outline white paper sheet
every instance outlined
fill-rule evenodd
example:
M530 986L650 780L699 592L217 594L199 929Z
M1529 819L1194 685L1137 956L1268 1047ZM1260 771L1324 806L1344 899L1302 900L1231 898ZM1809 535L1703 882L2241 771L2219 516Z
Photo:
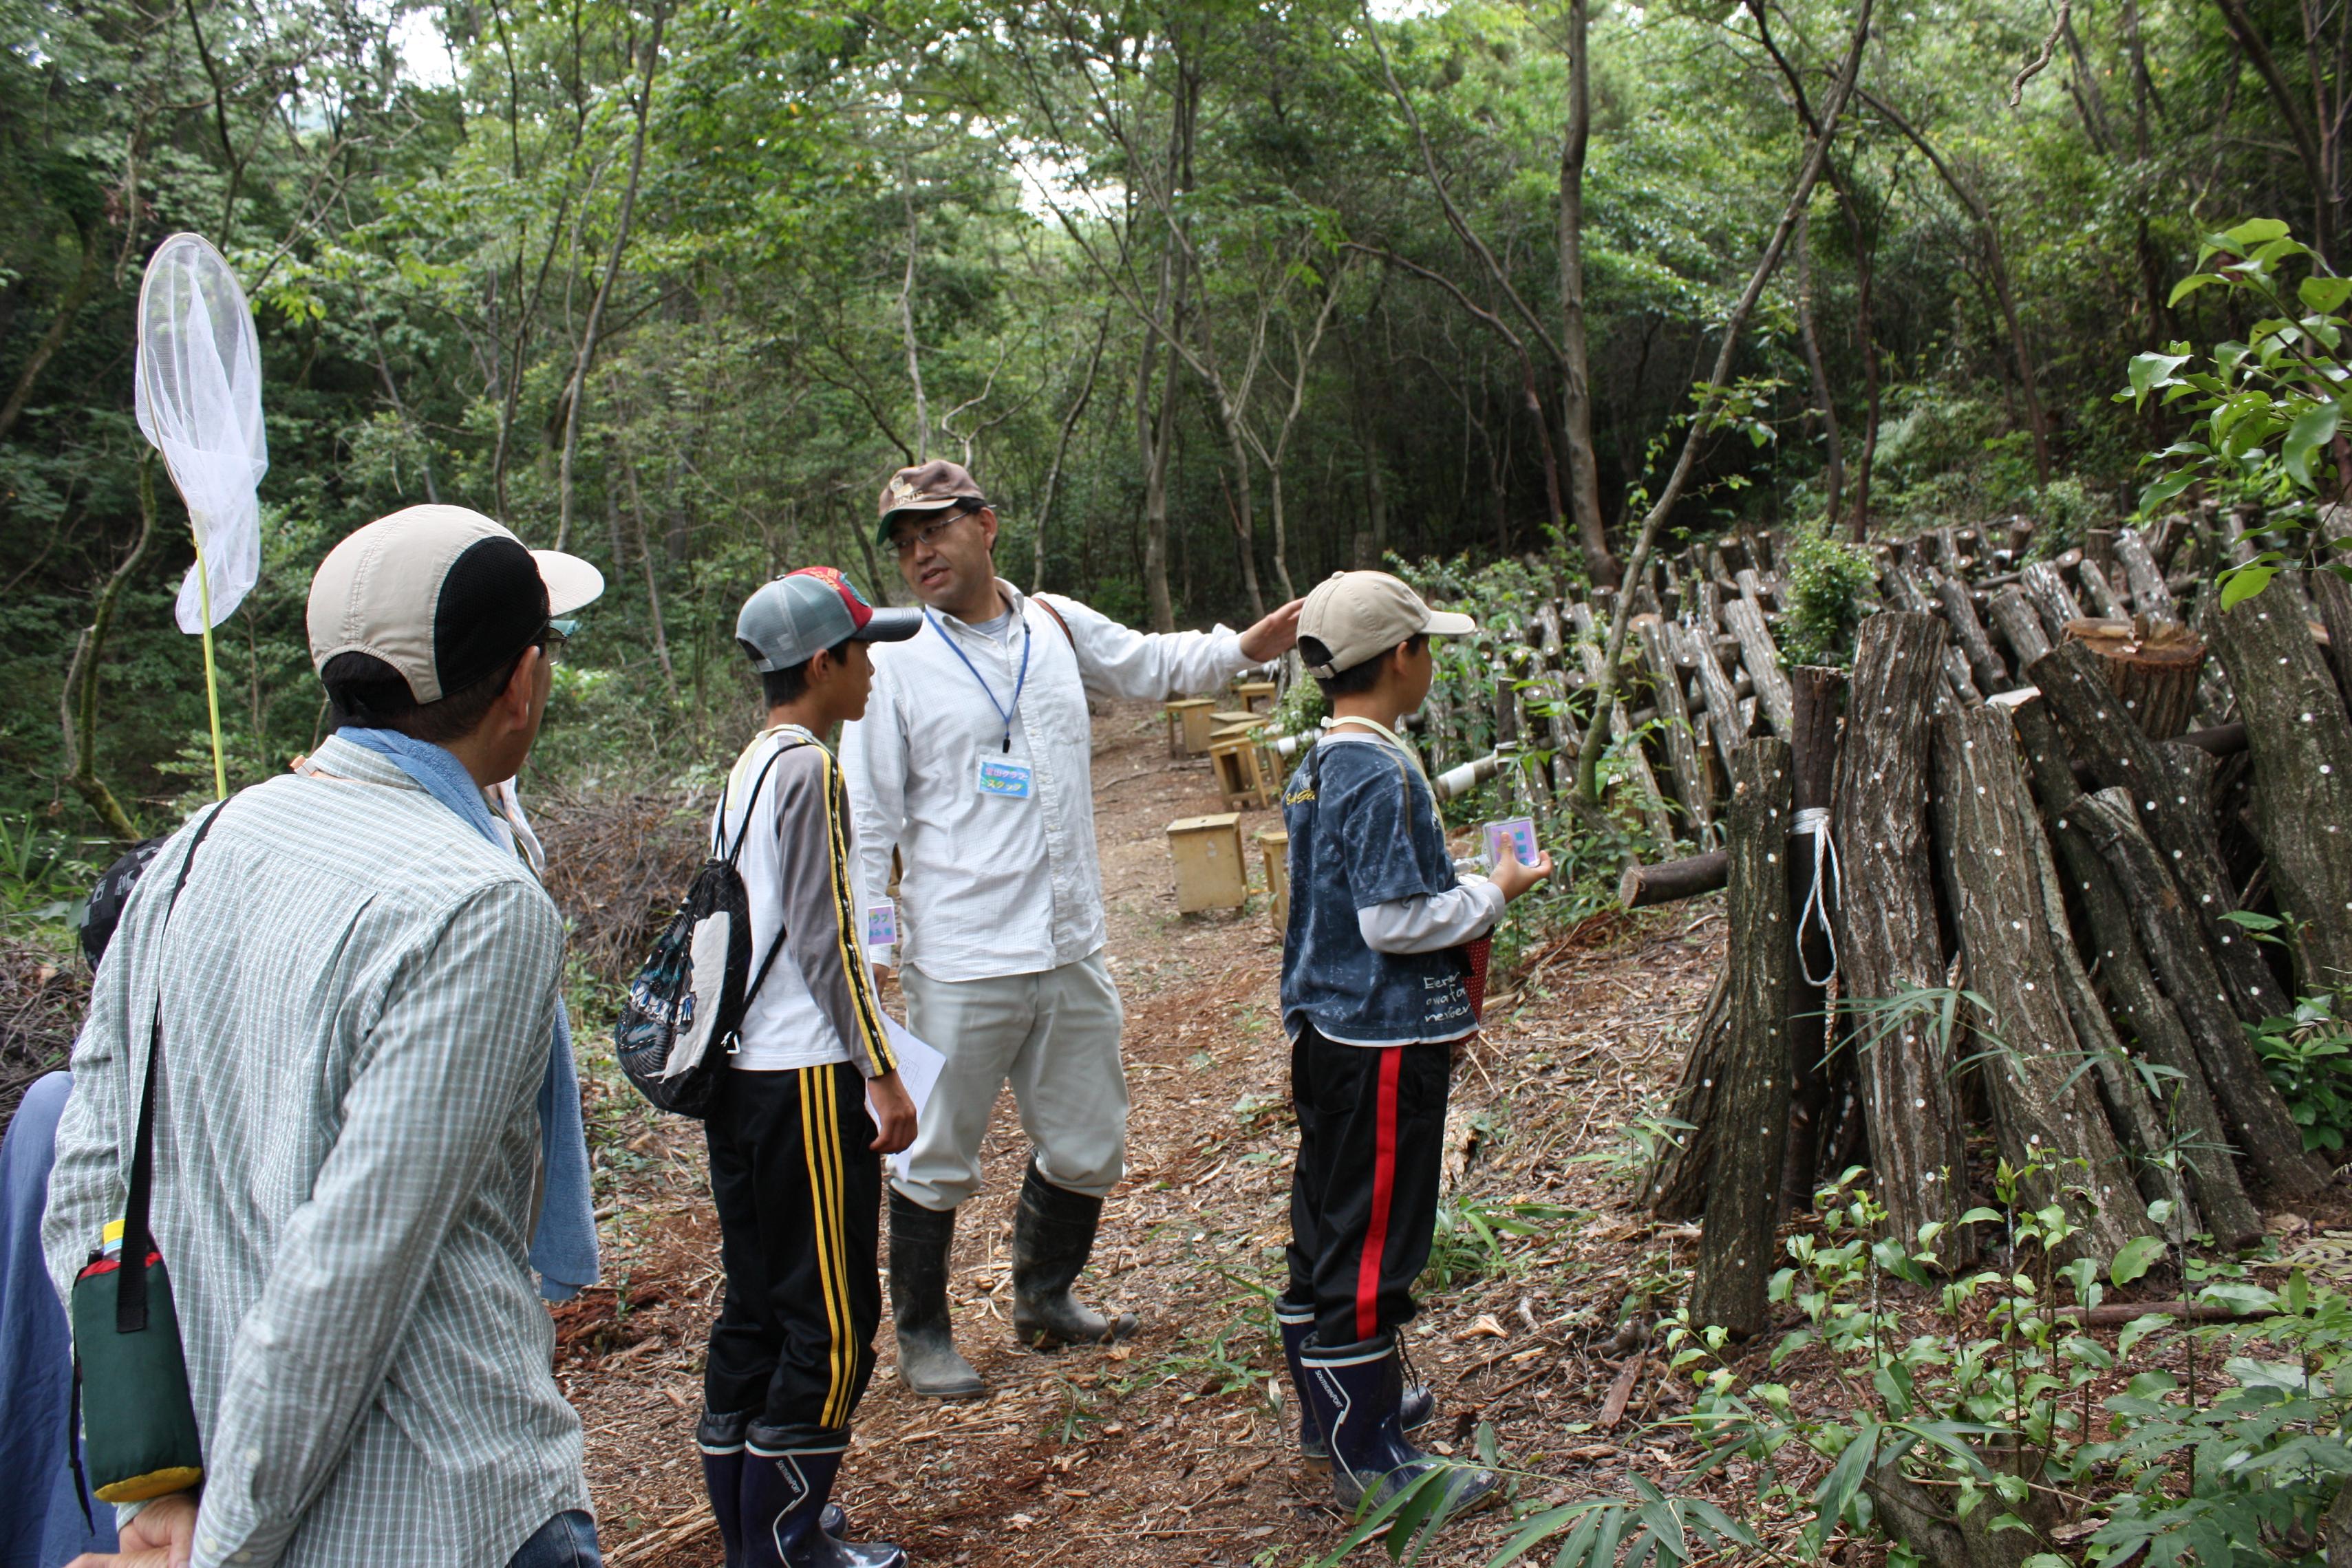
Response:
M944 1065L944 1055L911 1033L886 1014L884 1019L886 1033L891 1050L898 1063L898 1074L919 1119ZM907 1174L907 1155L903 1152L888 1156L893 1170L902 1176Z

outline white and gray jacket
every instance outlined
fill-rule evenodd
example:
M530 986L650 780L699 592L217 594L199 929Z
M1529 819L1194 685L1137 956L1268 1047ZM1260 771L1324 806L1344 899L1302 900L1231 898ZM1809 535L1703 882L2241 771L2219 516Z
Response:
M840 753L856 820L861 888L868 904L886 898L894 847L900 852L899 957L933 979L960 980L1043 972L1087 958L1107 939L1091 798L1089 695L1160 700L1214 689L1251 664L1232 629L1149 634L1136 632L1073 600L1051 595L1054 614L1000 579L998 588L1016 622L1002 641L938 612L913 640L873 646L876 682L866 719L845 727ZM982 795L975 779L983 757L1034 769L1029 799ZM977 682L984 677L998 705L1011 701L1026 643L1030 665L1004 751L1005 724Z

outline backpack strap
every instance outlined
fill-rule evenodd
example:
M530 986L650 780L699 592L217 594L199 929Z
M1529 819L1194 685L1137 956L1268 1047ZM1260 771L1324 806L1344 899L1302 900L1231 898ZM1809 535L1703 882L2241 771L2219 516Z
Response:
M770 773L785 754L811 744L808 740L793 739L779 747L763 767L747 804L745 819L733 847L726 855L726 862L731 870L748 837L752 822L760 789ZM741 1011L746 1014L780 954L788 932L780 917L779 930L745 990ZM724 795L722 787L720 829L723 843L724 823Z
M784 754L807 743L799 740L778 747L763 766L756 779L746 807L745 819L731 848L726 844L724 817L725 819L727 784L723 782L719 811L719 831L720 857L731 871L748 838L755 813L757 800L770 774Z
M1075 638L1066 619L1042 594L1032 593L1029 601L1035 603L1048 614L1060 629L1075 654Z
M149 1221L152 1192L154 1103L163 1037L161 1015L162 988L159 981L151 1030L151 1042L142 1086L117 1275L116 1331L124 1333L143 1332L148 1322L146 1258L152 1246ZM178 897L186 884L195 852L225 810L225 805L215 808L196 828L176 874L156 942L159 952Z

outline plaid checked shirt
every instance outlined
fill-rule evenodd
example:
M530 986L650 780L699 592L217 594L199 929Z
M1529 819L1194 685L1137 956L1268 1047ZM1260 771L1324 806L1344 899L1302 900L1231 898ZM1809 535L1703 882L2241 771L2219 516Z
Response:
M379 755L331 738L313 757L329 778L280 777L238 794L205 842L164 939L157 938L188 835L184 831L148 868L102 967L73 1057L74 1088L60 1126L43 1237L47 1263L62 1294L124 1202L149 1023L160 989L164 1041L156 1122L153 1228L170 1268L206 1465L194 1563L456 1568L503 1563L552 1514L587 1507L580 1422L551 1375L552 1329L527 1264L541 1159L535 1094L546 1065L563 937L560 915L521 862L497 850Z

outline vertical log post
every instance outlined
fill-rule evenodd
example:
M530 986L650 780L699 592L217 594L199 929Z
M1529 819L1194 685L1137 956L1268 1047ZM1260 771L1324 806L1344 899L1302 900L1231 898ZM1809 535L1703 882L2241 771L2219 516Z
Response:
M1815 897L1816 843L1826 840L1836 771L1838 708L1846 681L1841 670L1802 665L1791 673L1794 726L1791 740L1791 802L1797 831L1790 841L1789 894L1795 959L1790 966L1786 1007L1792 1076L1787 1150L1780 1182L1782 1213L1809 1207L1832 1085L1826 1056L1827 990L1808 976L1830 977L1835 965L1830 933L1806 914ZM1836 883L1833 878L1818 890L1819 912L1833 923L1836 917ZM1822 841L1801 829L1815 822Z
M2081 793L2046 699L2037 696L2011 710L2067 882L2075 892L2097 977L2145 1060L2159 1069L2149 1092L2166 1130L2159 1143L2140 1145L2140 1153L2158 1159L2166 1147L2179 1147L2178 1159L2204 1224L2222 1246L2232 1248L2260 1239L2263 1224L2229 1154L2231 1139L2186 1027L2148 967L2126 900L2079 817ZM2130 1076L2142 1076L2135 1063Z
M1991 619L2015 656L2015 668L2022 671L2050 649L2051 643L2036 610L2020 585L2011 584L1998 591L1990 605Z
M2304 1149L2301 1134L2243 1031L2198 922L2185 906L2155 843L2142 828L2137 802L2121 787L2085 794L2069 810L2069 820L2083 823L2120 888L2147 957L2189 1036L2208 1085L2259 1176L2283 1197L2308 1198L2327 1187L2331 1172Z
M2014 730L2003 706L1947 712L1936 721L1935 812L1946 886L1958 921L1968 988L1984 998L1992 1016L1974 1022L1984 1053L1981 1071L2001 1152L2012 1168L2042 1167L2029 1184L2036 1206L2058 1201L2082 1233L2082 1254L2111 1259L2131 1239L2151 1234L2135 1179L2102 1105L2085 1054L2095 1044L2077 1038L2070 1019L2042 902L2048 851L2028 789Z
M1893 998L1906 987L1937 988L1946 980L1927 818L1929 727L1944 682L1945 627L1930 616L1892 612L1868 618L1860 630L1837 769L1832 826L1845 888L1837 925L1842 997L1847 1000ZM1907 1247L1929 1221L1947 1225L1946 1262L1956 1269L1970 1260L1973 1241L1956 1223L1965 1206L1963 1122L1946 1058L1927 1030L1912 1023L1889 1031L1861 1053L1857 1063L1873 1171L1894 1237Z
M1659 1145L1644 1186L1643 1205L1661 1220L1682 1221L1697 1218L1706 1209L1708 1180L1720 1132L1719 1105L1727 1085L1727 1064L1729 1047L1729 970L1720 968L1699 1013L1670 1103L1669 1116L1676 1124Z
M2253 771L2253 825L2280 906L2301 925L2296 950L2300 990L2309 995L2352 985L2352 726L2335 680L2310 634L2304 587L2297 573L2281 573L2263 591L2205 620L2208 632L2227 672L2246 728Z
M2173 623L2143 619L2136 622L2079 622L2069 624L2064 640L2083 643L2099 655L2103 671L2132 721L2152 740L2168 740L2185 732L2195 709L2200 674L2207 650L2189 631Z
M2250 938L2224 916L2237 909L2236 894L2223 866L2204 791L2193 781L2184 760L2149 739L2123 710L2095 655L2081 643L2066 643L2032 667L2030 677L2048 700L2075 755L2101 787L2126 789L2145 832L2162 850L2170 882L2202 929L2213 963L2226 980L2230 1004L2249 1023L2278 1010L2277 988Z
M2007 666L1994 650L1966 585L1942 570L1929 570L1927 583L1943 608L1950 639L1965 653L1976 688L1988 696L2011 689L2011 683Z
M1727 811L1730 1040L1704 1223L1690 1301L1694 1322L1725 1327L1738 1339L1756 1336L1769 1324L1766 1284L1771 1269L1790 1098L1786 994L1793 951L1788 915L1789 745L1776 737L1759 737L1743 747L1735 760L1732 793Z
M2325 569L2311 575L2310 595L2328 638L2331 661L2340 694L2348 707L2352 707L2352 583ZM2331 542L2334 565L2352 570L2352 507L2339 503L2321 508L2318 527L2324 538Z
M1664 727L1668 764L1692 838L1702 851L1710 846L1714 837L1715 813L1711 780L1681 687L1679 673L1664 622L1655 616L1643 616L1634 622L1654 695L1654 707Z
M1759 707L1775 734L1787 738L1793 729L1792 702L1789 680L1781 670L1779 652L1766 624L1763 612L1750 599L1727 600L1721 608L1725 623L1739 642L1743 662L1756 691Z

